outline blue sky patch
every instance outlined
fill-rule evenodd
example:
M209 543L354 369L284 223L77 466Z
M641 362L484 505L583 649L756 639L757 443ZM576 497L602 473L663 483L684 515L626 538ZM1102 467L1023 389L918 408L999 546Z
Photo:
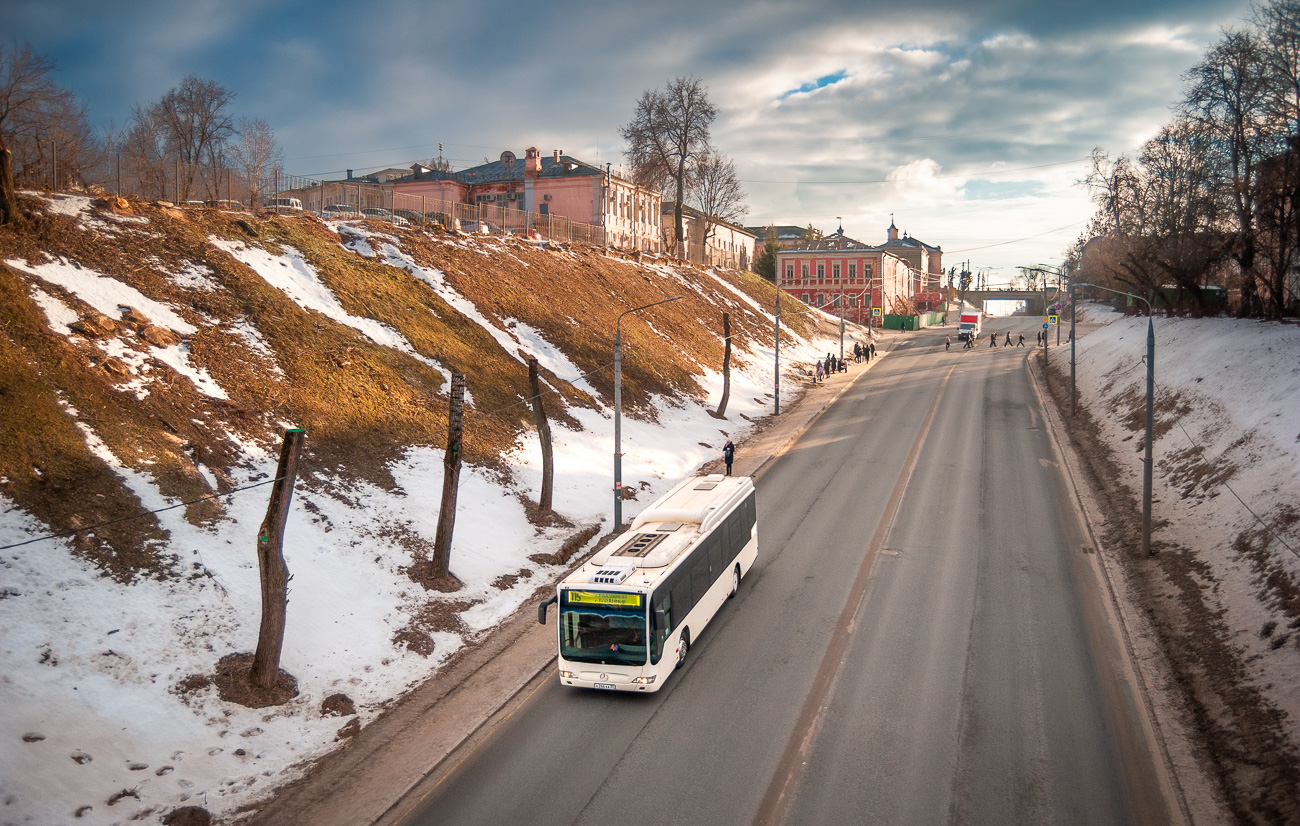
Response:
M840 70L840 71L817 78L815 81L803 84L799 88L790 90L779 96L778 100L783 100L793 95L808 93L824 87L832 85L846 79L848 76L847 70Z

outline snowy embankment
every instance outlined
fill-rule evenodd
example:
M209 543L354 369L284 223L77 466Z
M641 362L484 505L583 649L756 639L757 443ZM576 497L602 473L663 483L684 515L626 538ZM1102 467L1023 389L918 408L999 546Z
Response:
M45 538L46 528L6 499L0 478L0 725L0 823L86 823L155 822L179 805L199 805L216 814L227 813L300 774L304 765L337 746L336 735L347 719L321 713L323 699L338 692L352 698L363 726L467 642L516 610L540 586L563 572L529 558L558 550L567 533L530 524L519 496L535 500L541 477L540 449L533 435L509 458L520 486L503 488L498 477L467 466L462 473L451 569L465 586L448 597L460 619L431 634L434 651L426 658L395 642L395 634L428 604L428 595L401 570L415 560L387 528L396 525L430 541L434 537L443 473L441 449L414 446L392 470L395 492L341 478L328 491L301 485L294 495L283 548L292 578L282 668L297 678L300 694L285 706L251 709L220 700L213 686L183 692L187 676L210 674L220 657L254 649L261 615L255 538L266 508L266 487L223 498L226 517L210 528L194 527L181 507L158 514L182 570L195 572L187 579L116 584L75 555L69 539ZM623 417L624 480L641 483L638 499L626 502L625 519L715 455L725 439L743 440L749 420L769 413L772 350L740 351L745 367L733 370L727 420L718 420L697 400L657 399L657 422ZM553 424L556 510L578 525L608 525L612 513L612 411L570 410L582 429ZM346 313L299 252L286 246L280 256L236 243L218 243L294 301L350 325L377 342L411 354L411 344L378 321ZM39 281L59 285L110 316L130 304L180 334L195 329L169 309L109 277L57 259L34 266L6 261ZM417 267L394 245L382 243L381 255L434 286L454 307L501 338L537 355L554 374L592 392L574 365L538 331L479 313L434 271ZM147 476L126 468L84 424L87 441L149 509L174 505ZM155 348L158 361L215 399L225 394L213 378L190 364L183 345ZM266 479L276 471L275 446L243 445L247 465L231 474L238 487ZM33 285L52 331L68 337L77 313ZM783 353L783 364L812 360L832 347L830 340L801 341ZM134 392L146 394L161 368L137 359ZM721 392L722 375L714 370L701 380L714 404ZM54 205L92 222L85 203L65 198ZM353 226L342 239L362 255L374 251L354 241L367 233ZM173 275L193 286L205 276L184 270Z
M1290 584L1300 583L1300 526L1296 510L1300 497L1300 326L1225 318L1155 318L1156 430L1153 483L1153 546L1172 553L1187 553L1203 565L1202 597L1218 610L1255 688L1287 715L1290 741L1300 748L1300 618L1289 615L1280 602ZM1099 305L1080 308L1081 318L1103 325L1077 340L1076 370L1079 398L1090 408L1123 472L1122 479L1140 502L1143 464L1143 421L1130 411L1145 409L1147 318L1123 316ZM1070 348L1061 346L1050 354L1054 367L1068 377Z

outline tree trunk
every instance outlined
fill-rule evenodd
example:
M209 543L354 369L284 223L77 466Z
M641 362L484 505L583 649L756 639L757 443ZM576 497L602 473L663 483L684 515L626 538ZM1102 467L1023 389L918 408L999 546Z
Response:
M436 530L434 551L432 560L433 574L437 579L449 576L450 549L454 530L461 456L465 378L463 374L453 372L449 403L448 441L444 459L444 477L439 518Z
M19 215L12 169L12 154L4 143L3 136L0 136L0 225L7 224L18 219Z
M537 359L531 357L528 361L529 369L529 382L535 425L537 429L542 453L542 482L538 508L544 513L549 513L552 509L553 487L553 456L551 435L548 422L541 398Z
M721 418L725 417L725 413L729 399L730 385L731 334L729 313L723 313L724 336L723 385L722 396L715 416Z
M292 429L285 432L276 478L266 516L259 532L258 549L262 597L262 616L258 642L249 679L258 688L269 689L274 687L278 677L281 652L286 622L288 571L282 552L283 533L292 495L297 465L305 435L303 429Z

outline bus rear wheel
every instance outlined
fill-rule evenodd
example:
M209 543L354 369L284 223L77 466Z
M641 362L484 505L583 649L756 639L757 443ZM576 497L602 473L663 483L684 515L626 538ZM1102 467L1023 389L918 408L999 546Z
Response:
M675 665L675 669L680 669L684 664L688 654L690 643L689 631L684 631L681 638L678 651L677 661Z
M738 565L733 568L731 588L728 598L735 597L738 592L741 576L739 567Z

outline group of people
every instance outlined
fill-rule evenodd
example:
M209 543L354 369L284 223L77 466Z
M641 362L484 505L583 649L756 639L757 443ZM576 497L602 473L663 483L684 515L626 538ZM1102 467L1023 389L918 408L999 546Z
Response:
M824 359L820 359L816 362L814 376L815 382L820 382L831 373L842 372L847 372L847 359L842 359L829 352ZM854 360L856 364L864 359L869 363L871 357L875 355L875 343L865 343L855 342L853 349Z
M1025 346L1025 338L1023 333L1018 334L1018 340L1013 346L1011 332L1007 330L1005 340L1004 347L1010 347L1014 346L1021 347ZM973 349L978 336L972 332L966 338L962 349ZM994 348L998 347L998 335L995 331L990 334L989 341L989 346ZM951 336L947 336L945 342L945 350L951 349ZM1039 342L1040 346L1042 342L1042 333L1039 333Z

